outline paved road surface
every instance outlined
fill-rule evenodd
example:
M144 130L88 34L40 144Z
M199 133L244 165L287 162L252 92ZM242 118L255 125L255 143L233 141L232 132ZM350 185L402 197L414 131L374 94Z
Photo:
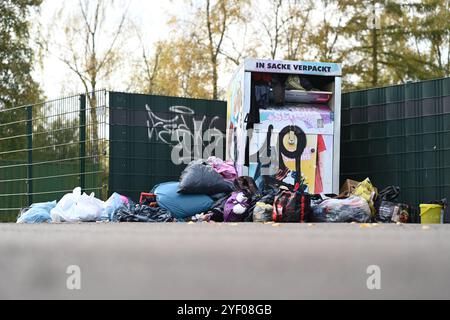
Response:
M31 298L35 299L52 298L72 299L113 298L158 299L249 299L370 298L450 298L450 226L432 226L428 229L410 225L361 226L356 224L346 225L281 225L277 226L257 224L226 225L222 224L88 224L62 225L28 225L0 224L0 298ZM66 270L69 265L78 265L81 269L81 290L69 291L66 286L67 277ZM381 290L367 290L367 268L370 264L381 267Z

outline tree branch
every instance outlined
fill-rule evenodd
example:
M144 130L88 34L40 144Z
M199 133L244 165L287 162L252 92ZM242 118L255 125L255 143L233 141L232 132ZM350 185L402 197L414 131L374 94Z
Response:
M128 2L128 5L126 9L121 18L121 20L110 46L105 55L104 54L104 58L98 65L98 66L97 70L101 70L105 64L110 60L109 56L114 48L115 45L118 38L122 32L122 29L126 20L129 8L130 2Z

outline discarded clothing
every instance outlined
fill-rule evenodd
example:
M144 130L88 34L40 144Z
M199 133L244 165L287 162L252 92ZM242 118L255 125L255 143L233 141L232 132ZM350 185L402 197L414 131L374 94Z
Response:
M229 199L226 201L224 209L224 222L243 222L247 218L249 205L251 200L247 196L244 192L233 192Z
M215 157L209 157L207 161L207 165L208 164L227 181L232 182L238 177L237 171L236 170L234 166L234 162L232 161L223 161L222 159Z
M196 215L191 218L191 221L196 222L210 222L212 214L208 213L201 213Z
M251 195L254 195L260 192L253 178L246 176L241 176L234 181L234 187L236 191L243 191Z
M117 222L143 222L147 223L152 222L172 222L174 219L172 215L166 210L162 208L156 207L151 207L144 205L136 204L133 206L123 206L114 213L112 221Z
M281 106L285 104L285 99L286 81L288 77L288 75L284 74L275 74L273 75L272 76L272 86L274 98L274 101L276 105Z
M30 207L22 209L17 220L17 223L33 224L34 223L49 223L52 221L50 212L57 204L56 200L51 202L41 203L32 204Z
M254 102L256 103L257 108L265 108L269 107L270 103L269 99L271 91L270 92L270 87L269 85L261 84L255 84L254 91L255 98Z

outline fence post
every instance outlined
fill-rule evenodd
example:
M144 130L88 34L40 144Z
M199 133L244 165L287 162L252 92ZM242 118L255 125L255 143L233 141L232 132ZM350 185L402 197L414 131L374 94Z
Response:
M27 134L27 152L28 156L27 167L27 187L28 207L33 203L33 183L32 179L33 175L33 156L32 152L33 146L33 136L32 138L33 130L33 122L32 124L33 119L32 106L26 106L27 120L26 130Z
M85 159L86 153L86 95L82 94L80 97L80 103L79 126L79 144L80 166L79 170L80 176L80 186L83 191L85 188L85 169L86 163Z
M113 92L109 91L107 93L107 99L104 100L107 101L107 108L109 109L108 118L104 120L107 122L107 126L108 138L106 142L108 144L107 148L108 152L108 186L107 197L109 197L112 193L115 188L114 185L114 175L112 174L112 170L114 163L114 157L115 153L113 139L115 132L113 129L114 122L113 121L115 101L114 98L115 96Z

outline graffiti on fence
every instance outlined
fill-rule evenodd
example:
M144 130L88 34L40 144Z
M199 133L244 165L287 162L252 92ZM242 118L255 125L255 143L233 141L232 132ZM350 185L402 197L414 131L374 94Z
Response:
M225 140L224 134L217 128L220 118L216 116L209 120L205 115L199 119L196 119L196 115L194 110L185 106L171 106L168 113L157 113L152 110L150 106L146 105L147 115L147 122L148 136L149 140L156 139L156 141L172 146L171 158L173 163L177 165L186 164L193 160L200 159L206 159L210 156L214 155L223 158L223 148Z

